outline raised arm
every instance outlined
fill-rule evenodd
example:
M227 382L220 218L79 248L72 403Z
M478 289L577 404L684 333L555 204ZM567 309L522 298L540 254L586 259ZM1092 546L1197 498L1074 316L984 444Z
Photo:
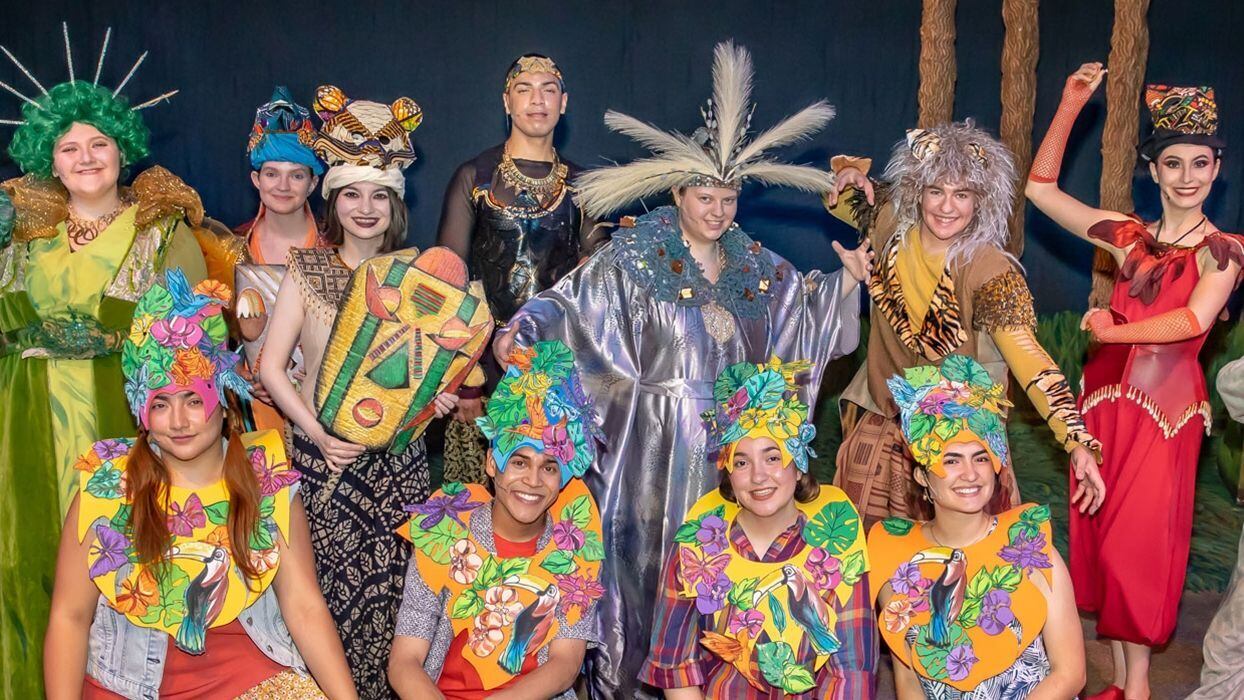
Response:
M333 620L321 593L316 576L310 535L305 512L300 497L294 495L290 515L290 537L280 543L281 564L274 581L274 587L283 619L290 623L288 627L295 643L316 682L329 698L350 700L358 698L344 651Z
M1117 262L1122 260L1122 251L1103 240L1089 238L1088 231L1093 224L1103 220L1125 220L1129 218L1122 213L1099 209L1083 203L1060 189L1057 182L1068 140L1077 116L1104 78L1106 71L1100 63L1085 63L1067 79L1060 104L1033 161L1025 190L1026 197L1041 211L1062 227L1077 236L1111 253Z
M874 185L866 175L871 167L871 159L839 155L830 159L830 169L835 173L835 187L823 195L823 204L831 215L856 229L860 229L862 215L867 209L875 206Z

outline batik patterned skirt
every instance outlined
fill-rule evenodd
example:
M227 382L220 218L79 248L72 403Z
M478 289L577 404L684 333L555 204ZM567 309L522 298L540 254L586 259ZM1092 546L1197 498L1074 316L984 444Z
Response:
M292 457L302 477L302 495L309 522L319 584L338 629L360 698L374 699L394 697L387 681L387 668L397 609L401 600L410 547L395 531L408 516L403 506L424 501L429 496L430 478L425 444L421 438L412 443L405 453L367 452L342 473L331 493L328 489L332 473L317 447L303 431L292 430Z

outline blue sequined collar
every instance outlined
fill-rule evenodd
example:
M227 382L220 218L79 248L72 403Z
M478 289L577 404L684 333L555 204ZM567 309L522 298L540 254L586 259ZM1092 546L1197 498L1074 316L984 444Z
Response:
M678 225L677 208L665 205L635 219L633 226L620 228L613 235L613 247L617 252L617 262L634 283L642 287L658 300L688 307L698 307L714 301L743 318L756 318L764 315L775 280L780 281L782 272L776 268L770 255L734 223L720 238L727 262L715 285L705 278L682 238Z

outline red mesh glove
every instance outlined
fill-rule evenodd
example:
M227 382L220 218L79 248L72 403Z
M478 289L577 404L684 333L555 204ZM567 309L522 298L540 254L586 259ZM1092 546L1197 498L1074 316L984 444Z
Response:
M1036 154L1029 174L1029 179L1036 182L1048 183L1057 181L1071 129L1078 115L1093 93L1089 85L1073 75L1067 80L1058 109Z
M1157 344L1183 341L1200 335L1203 331L1195 314L1188 307L1182 307L1136 322L1114 325L1109 311L1099 310L1088 318L1088 325L1095 340L1102 343L1148 344Z

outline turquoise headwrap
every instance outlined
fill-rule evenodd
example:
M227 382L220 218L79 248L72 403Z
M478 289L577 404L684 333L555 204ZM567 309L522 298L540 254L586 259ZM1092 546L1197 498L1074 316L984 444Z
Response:
M259 170L265 162L289 162L309 167L316 176L323 175L324 165L316 156L310 147L314 134L309 111L295 102L285 86L277 86L270 101L258 108L247 149L252 169Z

